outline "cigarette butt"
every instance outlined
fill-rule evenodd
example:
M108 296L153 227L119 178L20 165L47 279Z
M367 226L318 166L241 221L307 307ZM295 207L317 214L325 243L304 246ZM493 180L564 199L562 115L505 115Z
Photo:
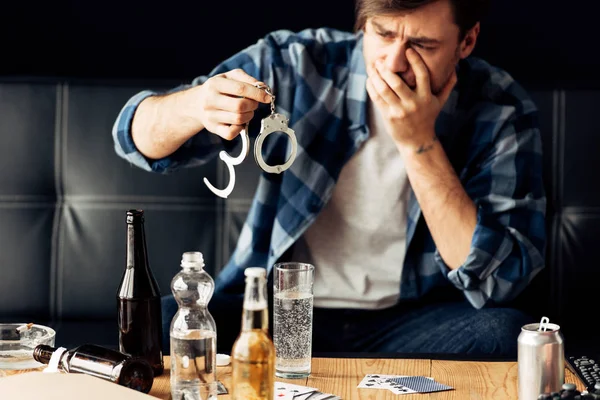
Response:
M25 324L18 327L16 329L19 334L21 334L26 331L30 330L34 323L27 323L29 324Z

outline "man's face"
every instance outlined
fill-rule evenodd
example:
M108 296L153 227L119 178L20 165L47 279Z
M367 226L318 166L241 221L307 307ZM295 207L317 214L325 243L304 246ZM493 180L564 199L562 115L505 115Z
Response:
M366 64L368 71L373 68L377 60L381 60L386 68L398 74L413 90L416 86L416 80L414 72L406 57L406 50L411 47L420 55L429 71L432 92L437 95L448 81L459 59L468 56L472 49L469 41L476 32L470 32L464 40L459 43L459 27L455 24L449 0L440 0L401 14L375 16L367 19L364 30L364 46L363 50Z

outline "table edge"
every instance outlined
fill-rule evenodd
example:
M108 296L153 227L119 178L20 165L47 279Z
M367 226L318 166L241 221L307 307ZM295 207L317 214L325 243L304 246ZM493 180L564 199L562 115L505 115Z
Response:
M454 353L403 353L381 352L316 352L311 356L314 358L330 358L381 359L422 359L433 360L456 361L491 362L517 362L517 358L513 357L484 355L485 356L477 356Z

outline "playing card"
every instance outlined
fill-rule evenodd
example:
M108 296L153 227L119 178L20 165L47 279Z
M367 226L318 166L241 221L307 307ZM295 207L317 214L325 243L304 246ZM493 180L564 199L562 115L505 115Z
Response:
M275 388L274 399L279 400L293 400L294 398L293 394L289 391L282 387L277 387L277 384Z
M304 394L296 395L293 400L341 400L340 397L336 396L337 395L323 393L317 390L317 391L305 393Z
M304 394L295 396L294 399L295 400L309 400L309 398L315 394L321 392L311 392ZM311 400L312 400L312 398L310 399Z
M319 389L299 385L291 384L283 382L275 382L275 399L282 399L287 400L287 398L282 396L285 391L289 393L293 396L289 398L292 399L297 396L302 395L309 393L315 392Z
M415 393L415 391L408 388L394 381L394 379L400 377L397 375L369 374L368 374L362 380L357 387L359 388L386 389L390 391L395 394L400 394Z
M217 393L218 395L223 394L227 394L228 392L224 385L219 381L217 381Z
M385 385L387 380L399 377L400 376L394 375L371 374L367 374L359 384L357 387L360 388L381 388Z
M339 397L331 394L327 394L318 392L316 392L308 395L310 396L305 399L308 400L332 400L339 399Z
M415 393L417 392L407 387L392 381L387 388L389 390L393 393L396 394L404 394Z
M400 377L392 379L397 383L410 389L420 393L434 392L439 391L449 390L454 389L450 386L448 386L435 381L430 378L422 376L415 376L413 377Z
M338 396L331 394L326 394L321 392L315 391L317 392L312 392L294 397L294 400L341 400Z

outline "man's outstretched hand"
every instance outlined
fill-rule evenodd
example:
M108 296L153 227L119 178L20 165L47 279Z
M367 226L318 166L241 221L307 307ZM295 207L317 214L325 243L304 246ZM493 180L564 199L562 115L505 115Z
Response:
M254 86L259 81L245 72L241 69L236 69L231 71L211 77L199 87L196 107L198 111L198 117L205 128L209 131L227 140L232 140L240 133L246 123L252 119L259 103L270 103L271 97L264 91Z

